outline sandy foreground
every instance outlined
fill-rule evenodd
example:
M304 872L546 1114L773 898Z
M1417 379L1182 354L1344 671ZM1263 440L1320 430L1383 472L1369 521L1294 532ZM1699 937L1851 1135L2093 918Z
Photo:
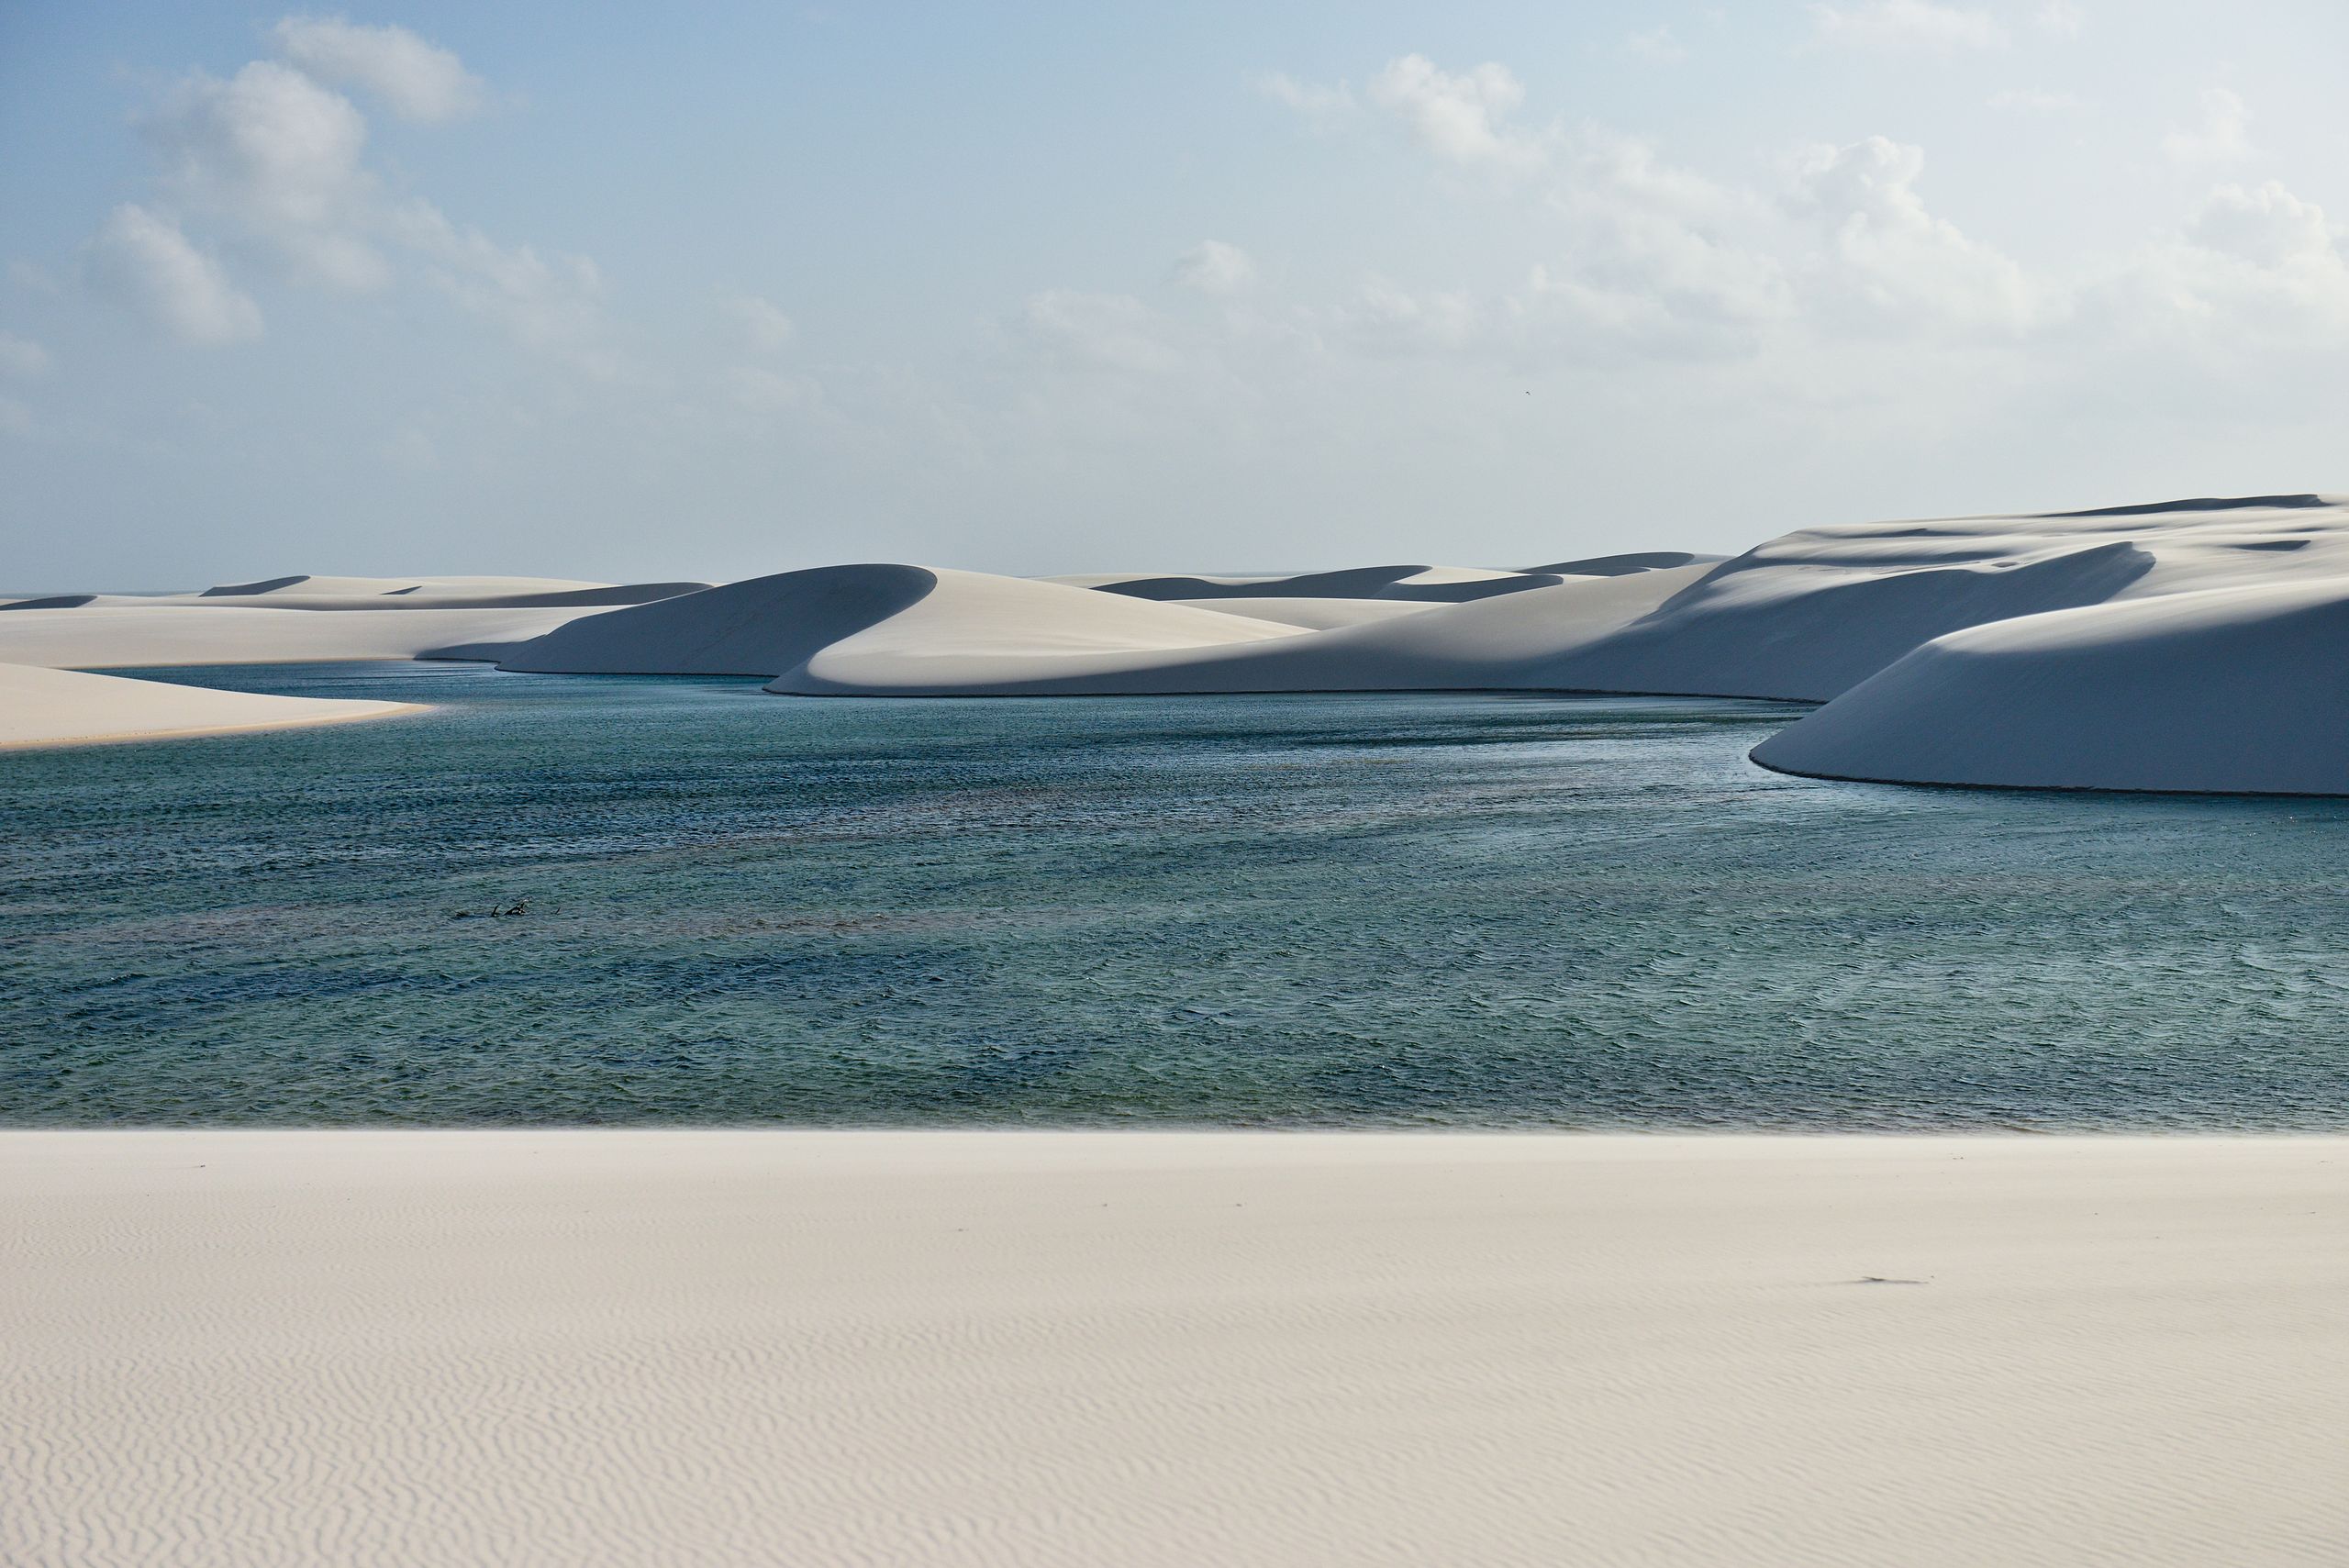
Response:
M204 1563L2334 1563L2349 1537L2349 1139L1825 1139L1087 1133L9 1132L0 1140L0 1560L14 1564Z

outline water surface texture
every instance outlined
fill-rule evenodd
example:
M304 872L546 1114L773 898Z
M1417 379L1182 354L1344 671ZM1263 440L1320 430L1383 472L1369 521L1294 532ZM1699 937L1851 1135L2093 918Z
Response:
M206 685L440 704L393 721L208 740L0 754L0 1122L63 1123L1161 1123L1801 1127L2349 1126L2349 805L1916 789L1789 779L1754 768L1744 751L1799 710L1746 702L1471 695L952 701L805 700L762 695L753 682L505 675L469 666L348 665L164 672Z

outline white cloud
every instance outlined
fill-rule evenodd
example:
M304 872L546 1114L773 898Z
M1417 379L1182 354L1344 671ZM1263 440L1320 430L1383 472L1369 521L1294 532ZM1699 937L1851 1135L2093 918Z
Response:
M787 314L769 301L757 295L743 295L731 297L726 304L727 314L740 328L748 346L761 352L776 352L791 345L796 335L796 325Z
M818 407L824 399L820 384L809 377L781 374L760 367L735 367L725 373L725 387L731 401L745 412L766 417L803 413Z
M255 303L233 285L216 261L196 250L177 226L136 205L126 204L116 208L93 242L86 259L92 283L118 296L184 344L214 346L258 336L262 329L262 316Z
M2069 93L2030 89L2007 89L1993 95L1987 101L1988 106L2002 111L2025 114L2052 115L2079 112L2086 106L2080 99Z
M457 120L478 111L484 98L483 83L464 67L459 57L397 26L369 27L340 19L286 17L273 30L280 53L305 72L322 80L359 87L379 99L401 118L428 125Z
M1946 52L1958 50L2004 48L2010 41L2008 29L1987 11L1937 4L1931 0L1861 0L1846 6L1821 3L1810 5L1814 40L1823 44L1875 50Z
M1530 294L1620 339L1642 340L1674 356L1751 351L1756 328L1788 317L1793 304L1784 263L1767 251L1769 211L1754 198L1662 162L1646 142L1592 130L1584 133L1551 203L1572 226L1568 250L1557 262L1536 268L1529 280Z
M268 243L303 280L356 291L379 287L391 281L389 265L359 231L374 195L374 182L360 167L367 134L363 118L348 100L284 65L255 61L226 82L199 73L180 84L144 126L146 137L164 161L163 187L183 208L228 217Z
M461 228L428 203L417 201L393 216L394 233L425 261L427 279L462 306L496 322L524 346L549 352L596 375L609 375L617 367L600 345L602 277L594 261L588 257L560 253L543 257L531 246L503 247L473 228Z
M1174 369L1182 356L1167 339L1165 325L1158 314L1132 296L1053 289L1034 294L1024 303L1014 324L1018 335L1065 367L1155 374Z
M1206 239L1176 259L1173 279L1179 284L1208 295L1226 295L1241 291L1252 282L1256 273L1252 258L1243 249L1224 241Z
M601 275L588 258L502 244L454 222L421 196L394 202L365 161L367 121L350 100L285 63L256 60L225 81L197 72L171 91L141 128L161 163L157 183L182 221L223 231L230 245L273 259L295 283L347 291L382 290L405 278L422 282L507 330L518 341L593 374L610 375L617 363L602 343ZM290 57L367 84L413 118L447 118L458 110L466 77L451 57L397 29L355 28L344 23L295 20L281 26L276 36ZM211 277L217 308L155 311L188 340L219 341L258 330L258 309L179 228L134 207L135 218L117 214L97 249L113 257L111 276ZM206 291L191 282L171 296L201 302Z
M1831 293L1823 303L1833 315L1848 308L1878 324L1915 326L1937 323L2013 328L2027 325L2033 307L2032 292L2021 267L1931 213L1913 187L1923 168L1923 150L1876 136L1842 148L1818 148L1806 154L1798 169L1792 197L1794 207L1826 228L1824 283Z
M1375 353L1447 352L1490 344L1486 311L1467 293L1434 291L1418 295L1375 276L1365 283L1357 297L1336 312L1335 323L1341 339Z
M1331 130L1352 117L1357 107L1351 89L1343 83L1328 85L1305 83L1284 72L1267 72L1254 79L1260 95L1296 112L1317 130Z
M2254 151L2248 137L2249 109L2236 94L2222 88L2209 88L2199 94L2200 121L2196 127L2174 130L2163 138L2162 149L2174 163L2188 168L2200 168L2240 160Z
M2277 182L2270 181L2253 190L2232 184L2215 189L2187 229L2188 238L2200 248L2266 268L2281 270L2311 267L2329 272L2338 265L2337 231L2317 205L2300 200Z
M2034 26L2046 34L2060 39L2078 38L2085 27L2086 17L2082 7L2072 0L2043 0L2032 17Z
M1676 64L1687 59L1687 50L1668 22L1646 30L1633 33L1626 39L1624 47L1631 53L1657 63Z
M1371 101L1404 121L1421 143L1442 157L1461 164L1520 172L1538 167L1547 157L1550 138L1508 127L1503 123L1523 101L1524 86L1505 66L1490 61L1459 73L1445 72L1424 56L1413 54L1391 61L1368 86Z
M2110 337L2146 336L2198 341L2204 351L2232 357L2313 352L2336 356L2349 335L2349 256L2343 256L2342 232L2315 204L2300 199L2277 182L2252 188L2230 184L2216 188L2176 236L2150 247L2088 291L2087 313Z
M45 373L50 363L50 355L39 342L0 330L0 373L25 379L36 378Z

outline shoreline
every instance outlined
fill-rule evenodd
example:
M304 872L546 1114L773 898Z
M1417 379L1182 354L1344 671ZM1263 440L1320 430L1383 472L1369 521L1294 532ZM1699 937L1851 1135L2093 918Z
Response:
M349 1561L1040 1562L2321 1563L2349 1536L2349 1488L2332 1438L2349 1417L2349 1355L2337 1308L2349 1285L2349 1136L2302 1133L1860 1134L567 1129L557 1130L36 1129L0 1132L0 1340L14 1347L17 1417L0 1420L0 1556L33 1564Z

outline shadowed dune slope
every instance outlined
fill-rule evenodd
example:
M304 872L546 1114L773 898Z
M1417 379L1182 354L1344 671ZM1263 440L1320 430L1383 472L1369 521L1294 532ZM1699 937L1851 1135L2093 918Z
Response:
M1987 621L2107 599L2152 568L2154 559L2132 545L2118 541L2076 548L2011 551L1984 561L1906 560L1843 573L1806 562L1788 570L1758 552L1720 567L1645 618L1560 663L1556 676L1568 684L1593 689L1815 700L1831 697L1935 635Z
M932 591L936 576L923 567L875 564L829 567L745 580L651 604L578 617L539 639L509 650L499 662L501 669L537 673L772 675L803 662L823 647L902 610Z
M2235 585L2282 585L2349 571L2349 512L2319 497L2253 497L2240 502L2192 501L2059 517L1963 518L1820 527L1789 533L1721 564L1646 619L1564 662L1554 673L1562 684L1593 689L1829 700L1942 634L2042 612Z
M1556 584L1558 576L1403 563L1276 577L1235 579L1200 576L1169 576L1096 581L1087 584L1100 592L1153 600L1187 602L1261 598L1289 599L1319 598L1435 603L1463 603Z
M2336 795L2349 790L2349 576L2290 585L2224 588L2060 611L1973 628L1932 641L1755 749L1753 760L1784 772L1853 779L1987 785Z
M1616 576L1698 563L1711 563L1725 560L1725 556L1681 551L1647 551L1615 554L1521 568L1520 573L1532 575L1590 576Z

